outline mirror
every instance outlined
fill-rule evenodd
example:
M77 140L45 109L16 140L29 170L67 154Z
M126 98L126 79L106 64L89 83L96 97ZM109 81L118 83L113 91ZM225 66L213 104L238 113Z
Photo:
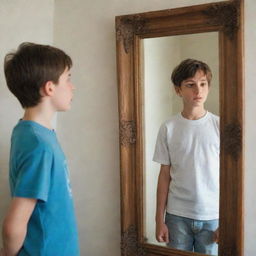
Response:
M243 209L242 205L243 187L243 32L243 1L226 1L217 3L208 4L144 13L120 16L116 17L117 59L120 130L121 196L121 227L122 231L121 244L122 255L170 255L204 255L170 248L155 241L155 209L156 187L159 165L153 163L152 159L157 133L160 125L174 113L180 112L181 108L170 82L170 78L173 67L178 65L180 61L186 58L194 58L207 62L213 72L213 78L207 102L206 109L220 116L220 176L219 247L218 256L243 256ZM198 47L198 41L202 42L199 51L194 49ZM161 69L158 68L161 61Z
M155 240L155 222L156 204L157 184L160 167L158 163L152 161L154 153L157 136L160 125L171 117L181 112L183 107L181 98L177 96L170 79L172 70L182 61L189 58L200 60L208 64L211 69L213 75L210 86L210 90L205 105L205 109L214 114L219 115L219 69L218 32L203 33L173 36L152 38L142 39L143 56L142 57L144 65L143 70L144 112L143 118L144 128L144 149L145 154L144 161L144 196L143 200L144 206L145 239L149 243L165 246L165 242L161 244Z

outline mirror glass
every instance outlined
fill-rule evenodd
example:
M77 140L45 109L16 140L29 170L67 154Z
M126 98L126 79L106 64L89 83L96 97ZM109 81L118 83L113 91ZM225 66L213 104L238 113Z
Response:
M143 90L144 94L144 106L143 110L144 124L144 193L144 234L145 240L149 243L165 246L165 243L156 242L155 235L156 194L158 177L161 165L152 161L157 135L161 124L172 116L182 111L182 102L180 97L178 97L171 82L171 74L174 68L183 60L189 58L200 60L208 64L211 70L213 75L207 100L205 104L205 109L214 114L219 116L219 43L218 32L203 33L173 36L146 39L142 39L143 65L142 71L143 73L144 86Z

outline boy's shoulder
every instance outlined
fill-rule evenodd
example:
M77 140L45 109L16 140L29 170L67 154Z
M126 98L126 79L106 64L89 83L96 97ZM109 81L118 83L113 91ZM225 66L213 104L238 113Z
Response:
M164 133L171 129L175 126L176 126L177 123L179 123L180 117L181 114L179 113L177 114L176 114L172 116L161 124L160 128L160 132L164 132Z
M208 111L209 112L207 112L210 117L214 119L219 120L220 117L218 115L214 114L213 113Z
M219 124L220 120L220 117L219 116L214 114L210 112L208 112L208 115L209 119L213 121L214 123Z
M162 126L166 126L167 127L177 123L177 122L181 120L181 114L179 113L174 115L173 115L168 119L162 123Z
M13 146L23 150L24 151L31 150L31 151L36 149L39 150L50 151L51 149L50 145L52 140L53 135L53 131L50 130L32 121L26 121L20 120L13 130L12 135L11 141Z

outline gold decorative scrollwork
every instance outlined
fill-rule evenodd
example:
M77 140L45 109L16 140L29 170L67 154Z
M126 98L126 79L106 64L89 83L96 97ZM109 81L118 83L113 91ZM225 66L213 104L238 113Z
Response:
M122 120L120 123L120 141L122 146L127 146L133 144L135 144L136 140L136 126L135 121L126 121Z
M127 256L144 256L146 255L144 250L143 247L140 246L138 242L138 238L137 231L134 225L131 225L126 231L122 233L121 240L121 249L122 255Z
M131 44L132 46L133 38L134 34L142 32L144 29L145 20L139 15L134 15L130 16L126 16L122 18L117 21L116 32L118 42L119 41L123 41L124 48L126 53L128 53L130 49Z
M213 25L219 25L224 26L224 33L231 39L233 39L235 33L238 29L240 25L239 23L240 17L239 9L239 5L238 1L233 1L230 3L216 3L211 5L208 9L203 11L204 14L211 17L210 23L209 21L208 24Z
M228 124L224 129L223 139L224 147L225 151L229 154L236 160L238 160L239 155L242 149L242 132L241 125L237 122L233 122L235 123Z

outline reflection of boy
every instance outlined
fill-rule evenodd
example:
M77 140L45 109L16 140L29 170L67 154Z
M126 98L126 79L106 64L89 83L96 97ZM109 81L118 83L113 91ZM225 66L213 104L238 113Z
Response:
M204 105L208 95L210 82L212 75L208 65L200 61L190 59L186 59L179 64L174 70L172 74L172 81L174 84L176 93L183 99L183 111L175 116L161 125L158 135L153 160L161 164L160 174L158 179L156 221L156 239L160 242L166 242L169 247L184 250L208 254L217 254L217 243L216 245L218 223L219 205L219 117L205 110ZM166 210L165 221L164 223L164 214Z
M27 43L22 43L15 53L8 54L5 59L5 72L7 84L11 92L17 97L25 111L24 115L13 130L11 142L10 163L10 184L12 199L10 207L3 224L3 245L2 254L7 256L16 255L45 255L79 256L79 250L77 229L72 196L69 181L69 175L65 157L59 144L55 132L52 128L51 122L54 115L57 111L67 111L70 107L74 87L70 80L71 75L70 70L72 63L71 58L59 49L50 46Z

